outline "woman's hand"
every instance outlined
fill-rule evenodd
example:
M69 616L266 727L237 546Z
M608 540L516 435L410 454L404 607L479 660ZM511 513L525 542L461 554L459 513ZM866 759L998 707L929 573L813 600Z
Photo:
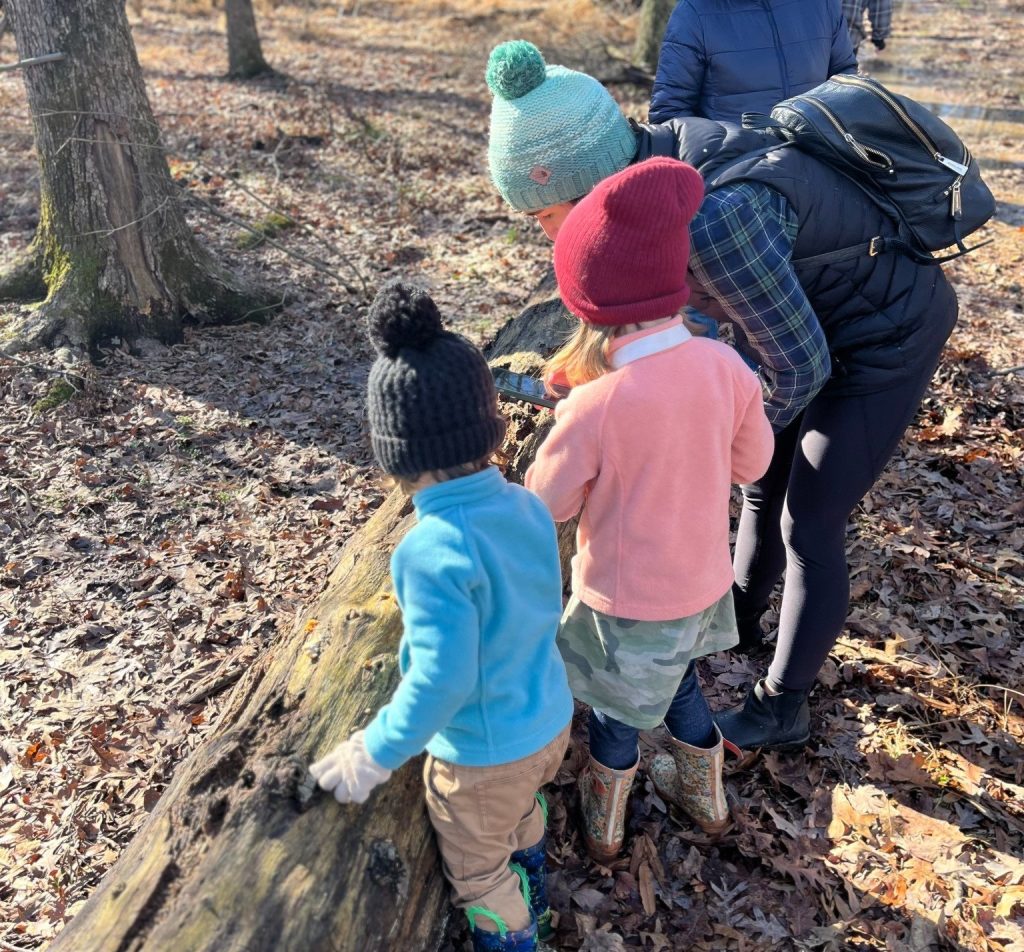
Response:
M347 740L339 744L326 756L309 767L310 772L324 790L331 792L339 803L364 803L373 789L388 779L393 772L379 765L368 752L365 745L363 730L359 730Z

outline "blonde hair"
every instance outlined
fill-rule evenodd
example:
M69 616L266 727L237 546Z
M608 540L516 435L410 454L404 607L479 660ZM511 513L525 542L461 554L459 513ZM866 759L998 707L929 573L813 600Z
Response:
M607 345L616 334L618 327L596 326L581 322L562 347L550 357L545 366L545 376L551 376L561 372L568 381L571 387L592 381L607 373L612 369L607 352Z

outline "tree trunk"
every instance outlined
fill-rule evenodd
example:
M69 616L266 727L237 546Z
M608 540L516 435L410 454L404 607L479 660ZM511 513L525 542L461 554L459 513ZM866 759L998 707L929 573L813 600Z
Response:
M40 165L40 219L31 253L40 263L47 298L41 306L8 320L0 329L0 346L9 351L64 343L91 348L104 339L151 337L170 342L181 340L182 318L187 314L205 322L230 322L267 309L271 302L265 292L247 289L221 269L197 243L184 216L178 188L172 180L146 93L122 0L77 0L73 3L40 3L35 0L5 0L21 59L61 51L65 59L23 68Z
M274 72L263 57L252 4L252 0L225 0L225 10L229 63L229 76L235 78L249 78Z
M78 914L50 946L50 952L311 952L392 952L433 948L448 910L447 894L423 800L420 757L399 770L362 805L341 805L315 787L305 767L370 719L391 694L398 679L396 652L402 624L389 579L389 554L413 522L411 503L397 490L346 547L321 599L299 621L292 634L242 677L211 736L179 769L150 818ZM529 308L502 330L491 350L492 363L529 371L560 342L569 326L556 300ZM520 479L552 419L517 405L505 404L510 420L509 475Z
M634 53L634 62L653 73L656 70L661 47L670 15L676 0L643 0L641 8L640 19Z

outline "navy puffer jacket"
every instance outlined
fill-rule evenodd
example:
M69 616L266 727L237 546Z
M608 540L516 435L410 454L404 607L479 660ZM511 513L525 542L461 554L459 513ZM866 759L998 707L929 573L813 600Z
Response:
M832 74L857 71L857 62L838 0L680 0L672 13L660 54L649 114L652 124L679 117L695 116L739 123L743 112L769 113L776 103L817 86Z

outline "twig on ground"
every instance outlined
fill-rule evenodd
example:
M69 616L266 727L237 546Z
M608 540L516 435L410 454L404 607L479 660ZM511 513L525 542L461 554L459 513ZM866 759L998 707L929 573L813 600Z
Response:
M985 688L999 690L1001 690L1018 698L1024 707L1024 692L1001 685L994 684L983 683L974 685L977 689Z
M12 362L48 375L63 378L78 392L82 392L86 382L82 376L66 369L58 369L28 361L14 355L0 352L0 359Z
M348 265L362 286L363 293L367 298L371 296L367 281L358 267L335 245L327 240L309 225L296 219L270 204L247 187L239 182L233 179L227 174L213 168L204 162L196 161L194 166L204 169L211 174L223 177L226 183L240 190L270 212L286 217L298 227L315 238Z
M360 295L360 290L349 284L340 274L323 263L293 250L269 237L265 233L241 220L218 209L210 202L193 194L189 194L189 199L199 205L212 214L260 237L263 241L290 256L302 261L315 269L333 278L351 294Z

